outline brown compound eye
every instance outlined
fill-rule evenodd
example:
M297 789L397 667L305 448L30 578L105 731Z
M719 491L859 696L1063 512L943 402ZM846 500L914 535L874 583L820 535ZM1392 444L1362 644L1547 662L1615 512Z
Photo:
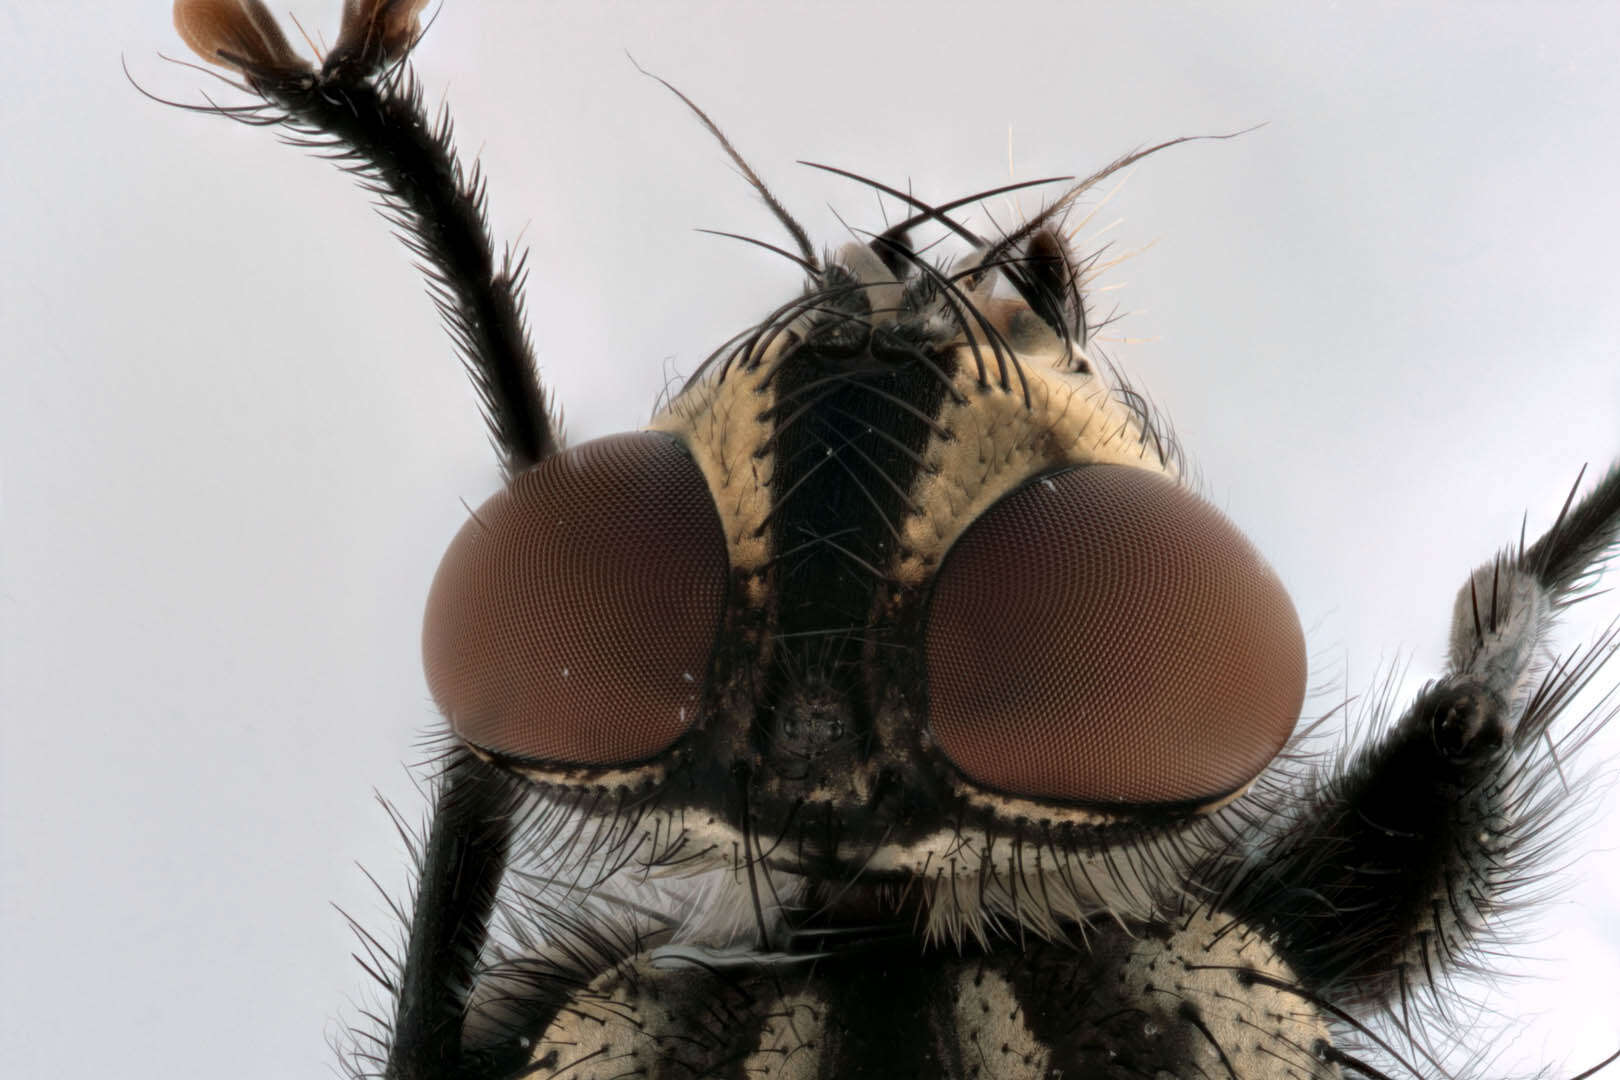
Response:
M1092 804L1136 806L1208 802L1237 791L1256 776L1287 741L1302 705L1306 667L1303 636L1297 615L1279 579L1233 524L1199 496L1154 473L1123 466L1093 465L1043 477L1003 498L970 526L949 550L935 580L926 635L929 725L940 750L973 782L1011 794Z
M660 433L640 432L606 437L560 452L517 478L479 509L451 543L430 589L422 637L429 689L459 738L485 749L529 761L608 767L646 759L667 748L696 722L708 663L723 614L729 563L720 521L699 466L676 440Z

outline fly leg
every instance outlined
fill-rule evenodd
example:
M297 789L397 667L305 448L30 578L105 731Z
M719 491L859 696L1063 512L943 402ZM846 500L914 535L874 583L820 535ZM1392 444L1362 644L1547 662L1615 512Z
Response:
M482 405L492 442L509 477L555 453L560 438L537 375L523 313L524 258L509 249L498 257L486 223L486 187L477 166L466 172L454 152L448 112L430 121L407 61L422 32L417 17L426 0L353 0L346 4L339 36L318 67L296 53L262 0L178 0L174 9L177 30L199 57L236 73L223 81L255 99L247 104L181 106L280 131L285 140L334 160L370 193L427 278L430 293Z
M1483 967L1480 951L1514 897L1544 879L1546 858L1572 826L1581 788L1570 787L1560 764L1616 711L1608 696L1556 738L1549 728L1620 647L1620 629L1613 628L1586 647L1554 660L1547 641L1559 610L1586 596L1620 535L1620 466L1614 467L1535 544L1509 549L1471 574L1455 601L1447 672L1423 689L1383 737L1311 783L1298 805L1210 874L1220 910L1269 933L1308 993L1339 1005L1386 1002L1406 1013L1414 989L1442 987L1444 973Z
M498 890L506 871L512 832L512 795L510 785L490 767L463 751L452 752L439 781L432 823L418 857L418 886L405 955L396 979L378 975L395 999L391 1047L383 1075L403 1080L459 1076L464 1070L464 1030L469 1000L480 972Z

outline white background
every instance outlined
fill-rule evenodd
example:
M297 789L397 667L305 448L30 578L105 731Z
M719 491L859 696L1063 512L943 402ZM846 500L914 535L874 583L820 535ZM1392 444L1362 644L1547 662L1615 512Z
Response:
M533 246L530 316L543 370L577 440L643 423L665 380L799 287L792 267L768 254L690 231L699 225L781 239L756 199L681 105L631 67L626 49L706 107L822 243L846 238L828 205L859 226L881 220L870 192L792 164L800 157L857 169L937 201L1007 181L1009 130L1017 178L1089 171L1123 151L1175 135L1270 125L1238 140L1181 147L1142 163L1097 219L1117 252L1157 244L1107 275L1125 319L1113 354L1173 417L1210 494L1268 554L1295 595L1326 696L1365 693L1390 665L1408 665L1407 690L1436 669L1453 591L1500 543L1549 523L1579 467L1620 453L1620 150L1620 10L1611 4L1229 5L600 5L447 0L417 59L430 99L453 98L461 147L487 164L496 233ZM0 3L0 329L8 346L0 395L0 1059L8 1076L320 1076L331 1068L325 1041L363 982L338 905L387 932L385 909L354 863L401 887L403 850L372 789L422 812L404 768L436 721L417 666L418 611L443 544L497 479L471 396L409 261L349 181L265 133L151 104L124 81L119 58L152 91L192 102L212 80L157 58L182 52L163 3L38 4ZM1620 1045L1620 860L1613 850L1616 804L1604 800L1529 953L1540 979L1498 983L1483 1000L1525 1024L1487 1073L1580 1071ZM1569 643L1620 613L1614 593L1590 602ZM334 34L338 2L296 4L305 26ZM1599 762L1620 748L1617 723L1588 758Z

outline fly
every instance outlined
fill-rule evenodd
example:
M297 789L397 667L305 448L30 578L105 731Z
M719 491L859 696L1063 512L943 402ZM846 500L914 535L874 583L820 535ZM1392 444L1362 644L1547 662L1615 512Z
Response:
M334 155L375 195L419 261L482 404L506 482L454 538L430 590L422 644L429 684L445 722L430 828L412 847L419 875L405 948L395 956L363 936L392 1010L349 1060L356 1074L407 1077L947 1077L1428 1075L1433 1031L1466 1041L1445 1008L1447 974L1486 963L1505 910L1529 887L1580 798L1564 768L1611 710L1564 716L1617 650L1616 631L1559 656L1550 636L1560 610L1588 595L1620 532L1620 469L1578 484L1558 518L1462 578L1443 671L1366 745L1329 762L1303 756L1297 731L1306 684L1305 640L1286 587L1236 525L1192 489L1169 428L1096 349L1091 260L1072 246L1064 215L1100 181L1169 143L1123 156L1087 177L1029 181L938 203L835 167L824 169L900 201L908 216L822 251L701 109L680 95L775 214L786 240L750 241L799 267L803 289L721 344L646 428L570 446L560 439L522 319L523 257L498 253L484 222L482 183L456 162L447 121L429 122L407 65L424 0L348 0L339 37L317 66L301 56L259 0L179 0L175 25L198 55L229 70L248 103L202 107ZM1045 185L1053 194L1021 225L981 234L958 215L983 198Z

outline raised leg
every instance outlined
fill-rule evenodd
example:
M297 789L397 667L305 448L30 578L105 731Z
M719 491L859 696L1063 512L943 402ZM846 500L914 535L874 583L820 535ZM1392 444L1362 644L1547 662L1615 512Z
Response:
M1477 966L1478 951L1513 900L1544 878L1547 856L1573 825L1581 789L1564 775L1559 763L1616 712L1607 697L1555 736L1549 728L1620 646L1620 627L1570 654L1553 659L1548 640L1559 610L1585 596L1620 534L1620 467L1615 467L1534 545L1510 549L1470 575L1455 602L1448 671L1425 688L1385 735L1315 782L1305 800L1282 812L1257 846L1250 839L1236 865L1213 872L1221 910L1269 931L1310 992L1339 1004L1387 1002L1403 1011L1413 989L1440 984L1445 973Z

